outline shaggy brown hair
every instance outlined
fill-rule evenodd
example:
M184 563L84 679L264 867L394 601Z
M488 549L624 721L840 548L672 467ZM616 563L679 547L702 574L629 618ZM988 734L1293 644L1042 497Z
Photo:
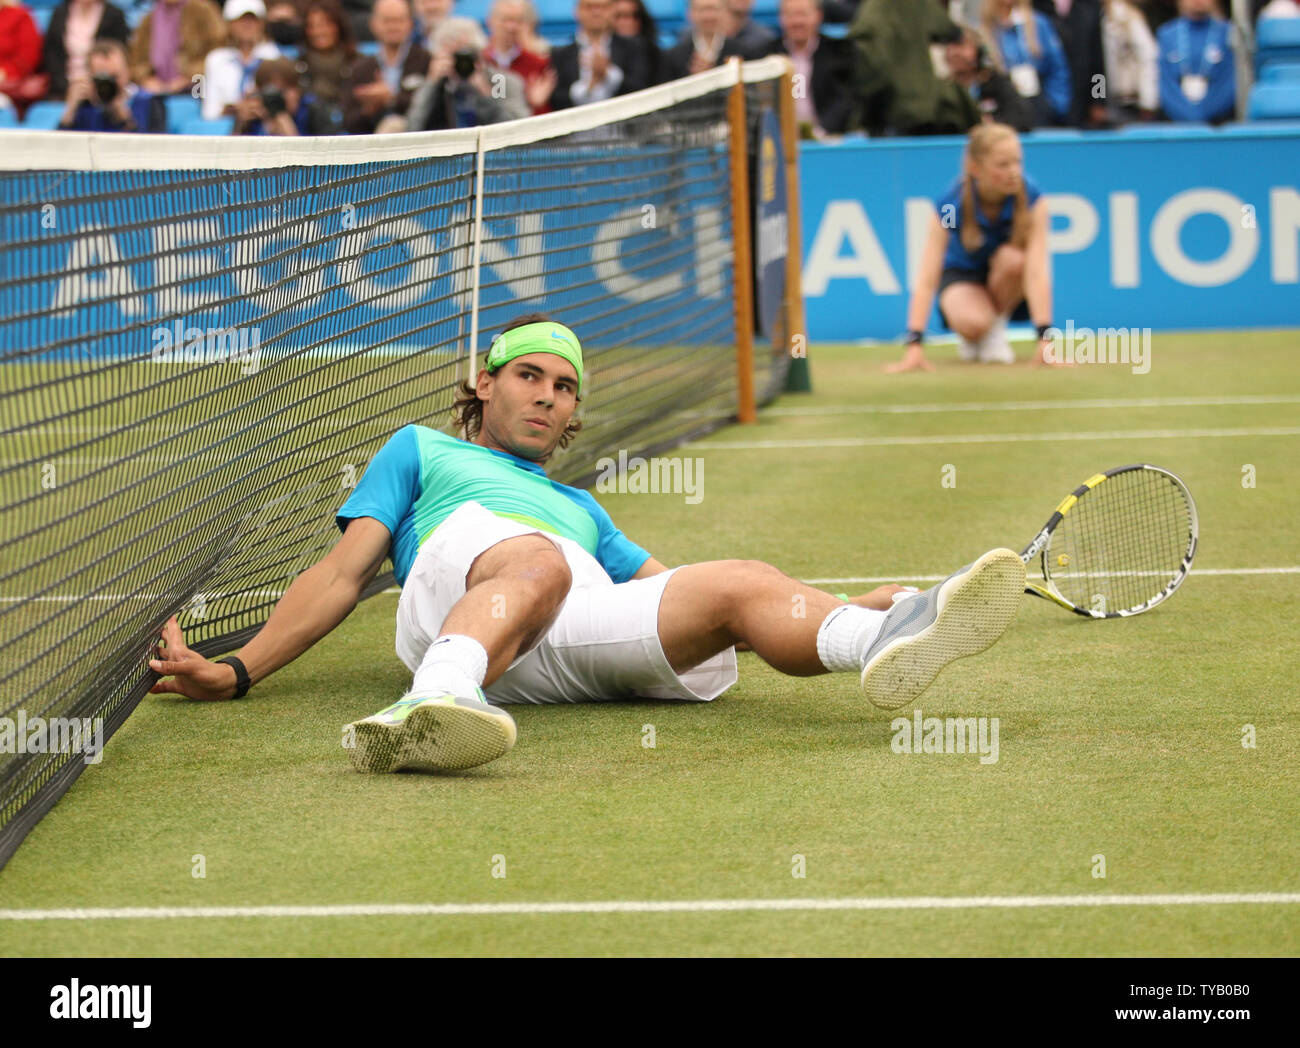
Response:
M466 440L473 441L481 430L483 417L484 403L477 395L476 386L469 381L462 381L459 395L452 407L454 422ZM533 323L550 322L554 319L542 313L531 313L516 317L502 328L502 333ZM571 417L558 441L559 448L566 448L582 427L581 419Z

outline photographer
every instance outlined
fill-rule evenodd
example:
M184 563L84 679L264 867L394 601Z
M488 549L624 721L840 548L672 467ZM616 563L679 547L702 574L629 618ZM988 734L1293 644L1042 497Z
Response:
M69 85L64 113L59 125L60 129L102 132L137 132L160 133L166 129L166 112L163 99L131 83L126 47L117 40L102 40L94 44L89 53L87 64L89 76L74 79Z
M1008 76L999 70L989 50L975 30L965 27L960 38L946 45L945 58L951 79L969 94L978 108L983 122L994 122L1009 125L1022 134L1034 128L1034 112L1030 103L1018 92Z
M287 136L328 135L341 133L342 127L336 111L318 103L301 86L298 72L293 62L284 58L265 60L260 64L254 78L254 89L235 107L236 125L232 134Z
M522 80L518 76L500 69L485 70L483 54L487 42L480 27L471 19L455 16L445 20L434 35L434 56L429 67L429 79L414 93L408 113L408 130L416 131L478 126L522 118L530 114Z

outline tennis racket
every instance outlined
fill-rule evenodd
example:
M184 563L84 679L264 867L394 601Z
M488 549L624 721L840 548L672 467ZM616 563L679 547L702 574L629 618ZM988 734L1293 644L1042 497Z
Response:
M1089 478L1063 500L1021 556L1031 574L1026 592L1053 602L1080 615L1096 619L1126 617L1145 612L1170 597L1186 579L1197 548L1198 524L1195 503L1183 482L1170 471L1147 463L1117 467ZM1036 557L1041 565L1042 581L1031 575Z

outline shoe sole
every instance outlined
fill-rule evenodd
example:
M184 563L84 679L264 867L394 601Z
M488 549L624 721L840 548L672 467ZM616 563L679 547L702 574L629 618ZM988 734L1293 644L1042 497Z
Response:
M512 748L517 738L517 727L509 714L485 712L463 706L431 703L417 706L402 723L391 725L373 721L359 721L354 724L354 745L348 753L358 771L384 773L406 770L433 772L468 769L498 759Z
M1000 638L1015 617L1026 583L1025 567L1018 554L1005 548L984 553L962 576L946 581L938 596L938 610L934 621L918 634L897 639L874 656L863 669L861 682L868 699L879 708L893 710L911 701L927 689L939 673L951 662L986 650Z

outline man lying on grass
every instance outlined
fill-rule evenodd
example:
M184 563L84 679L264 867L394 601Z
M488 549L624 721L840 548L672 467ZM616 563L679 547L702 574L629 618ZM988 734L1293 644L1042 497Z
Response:
M396 652L415 676L410 690L390 707L346 727L344 739L356 768L375 772L464 769L498 759L514 745L517 727L503 704L599 701L638 697L709 702L737 681L735 645L743 643L783 674L806 677L834 671L858 673L869 701L888 710L912 701L952 660L982 651L998 640L1015 615L1025 584L1024 564L1013 550L993 549L930 590L913 594L889 585L845 602L758 561L726 560L668 568L623 535L589 493L548 480L541 464L575 436L583 379L582 349L574 332L540 314L518 317L494 340L474 387L465 384L455 407L466 441L414 424L400 429L378 452L336 517L343 537L323 559L297 577L258 634L234 656L214 663L187 649L175 617L167 622L152 670L163 676L150 691L211 700L234 698L310 648L343 620L389 557L402 590L397 613ZM791 616L794 596L802 596L807 617Z

